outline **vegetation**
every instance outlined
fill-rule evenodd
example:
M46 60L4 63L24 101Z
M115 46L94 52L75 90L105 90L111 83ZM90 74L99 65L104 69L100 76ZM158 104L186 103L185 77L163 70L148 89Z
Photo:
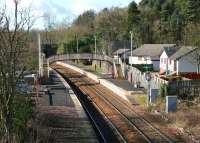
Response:
M26 97L25 99L24 95L18 95L14 101L14 105L13 103L14 109L14 117L13 115L14 121L14 130L15 142L18 143L18 142L25 143L28 139L29 135L28 128L29 130L28 126L31 126L29 120L30 122L33 116L34 110L35 112L33 100L30 99L32 98ZM12 142L14 142L13 140Z
M130 40L130 31L133 32L134 47L138 47L142 44L147 43L175 43L179 45L190 45L198 47L200 50L200 1L194 0L142 0L138 5L134 1L124 8L115 7L109 8L105 8L97 13L92 10L89 10L80 15L69 25L65 19L62 23L56 23L50 15L46 14L44 21L46 26L44 31L41 30L42 42L50 45L57 44L57 54L70 53L77 53L77 43L79 46L78 52L87 52L94 53L95 35L97 38L97 53L112 55L112 49L111 42L122 42ZM6 13L6 6L5 8L1 2L0 13L0 140L5 143L23 142L25 129L32 112L32 107L27 99L17 94L16 88L16 84L21 77L25 69L35 69L37 64L37 48L36 35L38 31L29 31L33 23L32 22L29 9L22 9L19 5L20 0L13 0L15 7L13 10L12 14ZM195 55L200 72L200 51L198 50ZM167 89L163 87L161 91L164 95ZM145 101L142 96L141 102ZM17 74L18 70L21 73Z
M145 108L147 105L147 95L145 94L134 94L134 98L136 101L140 106Z
M142 0L138 5L134 1L129 4L128 7L122 8L114 7L110 8L105 8L97 14L92 10L86 11L75 19L73 23L67 25L67 21L62 21L66 24L54 24L54 28L52 28L52 24L45 24L48 25L46 29L51 26L51 30L47 30L48 34L44 34L43 39L52 39L52 33L57 36L51 41L57 41L57 43L65 43L65 50L61 52L76 52L77 38L79 41L79 52L94 52L94 34L97 38L97 52L103 54L111 54L112 50L111 47L111 43L117 41L125 41L130 40L130 31L133 31L134 46L138 47L142 44L147 43L175 43L179 45L193 45L199 47L200 43L200 2L195 0ZM199 58L196 60L200 61Z
M3 143L8 143L23 142L25 137L25 129L27 125L27 121L29 120L32 111L29 105L28 101L25 96L19 95L16 88L17 84L20 80L26 67L24 64L27 59L22 57L26 56L29 45L29 31L32 25L32 20L29 9L22 9L19 4L19 0L13 0L14 8L11 12L8 12L7 6L3 6L3 1L1 1L0 14L0 141Z

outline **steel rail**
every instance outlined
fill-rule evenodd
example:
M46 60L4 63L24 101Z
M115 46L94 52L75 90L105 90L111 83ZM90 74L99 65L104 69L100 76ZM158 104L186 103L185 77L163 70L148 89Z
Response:
M115 95L112 91L106 90L102 90L102 87L98 86L99 85L89 86L94 83L91 82L92 80L86 77L82 77L84 78L79 78L72 81L72 82L84 84L86 88L79 87L79 89L89 97L89 100L91 100L97 109L101 111L102 114L106 116L103 112L94 101L94 99L97 97L90 97L91 95L90 96L86 94L85 90L89 90L92 94L93 92L93 96L95 95L99 97L105 102L109 105L114 107L114 108L127 122L133 126L133 128L137 130L144 138L148 143L153 143L162 142L173 143L173 141L162 133L149 122L133 110L133 108L130 109L125 101L119 97ZM124 113L113 103L114 101L118 103L117 104L122 106L122 107L133 115L135 115L130 118L134 118L134 120L131 119ZM127 141L121 132L121 135L120 135L123 141L123 142L127 142ZM114 124L111 125L120 132ZM77 75L81 75L82 74L77 74L79 72L73 72L76 73ZM68 75L67 75L65 72L65 76L70 76ZM109 101L112 100L113 102ZM108 120L110 119L108 118L107 118ZM150 134L148 133L149 131L150 133ZM69 70L72 71L74 70ZM107 98L112 98L110 99ZM142 125L143 123L143 127Z

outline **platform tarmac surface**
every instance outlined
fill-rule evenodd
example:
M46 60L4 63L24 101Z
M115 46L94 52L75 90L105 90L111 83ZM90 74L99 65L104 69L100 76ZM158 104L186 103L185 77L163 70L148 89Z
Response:
M49 106L49 99L48 95L41 95L39 98L39 104L37 108L38 111L36 124L39 128L38 129L38 142L53 143L97 143L99 142L97 138L97 136L85 112L77 99L71 90L71 89L66 88L61 81L54 72L50 71L50 81L46 87L49 88L53 98L53 106Z

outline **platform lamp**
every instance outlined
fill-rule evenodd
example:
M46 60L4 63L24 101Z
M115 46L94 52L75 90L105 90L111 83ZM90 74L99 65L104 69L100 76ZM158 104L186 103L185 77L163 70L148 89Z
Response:
M147 106L149 106L150 96L150 83L152 76L151 78L151 74L148 70L145 74L145 79L146 79L148 83L147 94Z

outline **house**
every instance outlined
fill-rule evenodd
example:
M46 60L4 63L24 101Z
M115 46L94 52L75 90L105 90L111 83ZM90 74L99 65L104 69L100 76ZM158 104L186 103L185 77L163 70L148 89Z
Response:
M128 51L129 53L130 49L118 49L118 50L112 53L112 55L114 58L115 59L119 59L124 62L128 61L127 60L127 55L126 55Z
M196 63L197 59L196 60L197 56L197 52L199 52L198 49L190 46L184 46L182 47L176 52L171 56L170 57L168 63L169 63L168 65L168 69L170 73L174 73L176 72L177 74L182 73L197 72L197 61Z
M122 58L124 54L128 52L129 51L131 50L129 49L124 49L126 48L122 49L119 49L112 53L113 56L118 56Z
M142 64L152 64L154 69L154 70L159 71L160 67L160 57L162 53L164 50L164 48L171 48L177 46L174 44L145 44L143 45L139 48L135 49L132 53L132 55L130 51L129 53L129 64L137 65Z
M163 52L162 53L160 57L160 74L164 74L164 73L166 74L170 73L169 70L169 64L171 64L169 59L178 49L178 47L171 48L167 47L165 47Z

